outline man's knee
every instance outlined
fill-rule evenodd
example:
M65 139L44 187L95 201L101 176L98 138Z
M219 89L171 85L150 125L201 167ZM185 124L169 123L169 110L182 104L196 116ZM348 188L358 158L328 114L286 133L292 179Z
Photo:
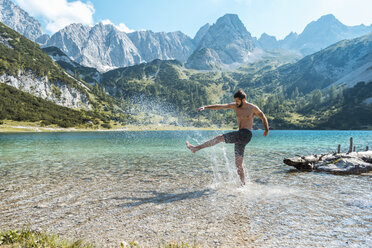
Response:
M235 156L238 157L242 157L242 158L244 157L245 145L241 144L235 144Z
M220 142L225 142L224 136L221 134L217 136L217 140Z

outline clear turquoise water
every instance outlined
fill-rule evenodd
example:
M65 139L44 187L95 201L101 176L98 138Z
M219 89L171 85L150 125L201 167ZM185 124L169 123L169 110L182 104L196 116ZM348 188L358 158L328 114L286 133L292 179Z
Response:
M167 241L185 241L211 247L371 247L372 217L372 174L341 176L319 173L305 173L296 171L282 163L283 158L301 155L326 153L336 150L338 143L345 152L349 144L349 138L353 137L357 150L364 150L366 146L372 147L372 131L271 131L268 137L263 137L262 131L254 131L254 135L246 150L244 163L250 183L241 189L235 169L232 145L220 144L193 154L184 146L186 140L194 144L203 142L224 131L150 131L143 132L44 133L0 134L0 229L20 227L25 225L71 237L85 238L104 246L117 246L123 240L129 241L136 240L144 244L152 245Z

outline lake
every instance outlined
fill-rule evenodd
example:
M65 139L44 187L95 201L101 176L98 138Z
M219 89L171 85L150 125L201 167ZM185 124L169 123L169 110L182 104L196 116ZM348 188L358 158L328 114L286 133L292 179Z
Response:
M61 235L68 238L82 238L104 247L119 247L122 241L136 241L145 246L155 246L167 242L185 242L206 247L372 247L372 173L346 176L310 172L299 172L283 164L283 158L298 155L320 154L338 150L336 145L341 144L341 151L347 151L351 136L358 150L364 150L366 146L372 147L372 131L271 131L267 137L263 137L263 131L254 131L252 140L246 147L244 162L249 183L244 187L239 187L239 179L235 170L233 145L221 143L193 154L185 146L186 139L192 144L198 144L226 131L158 131L136 132L119 132L43 133L0 133L0 229L27 227L33 229Z

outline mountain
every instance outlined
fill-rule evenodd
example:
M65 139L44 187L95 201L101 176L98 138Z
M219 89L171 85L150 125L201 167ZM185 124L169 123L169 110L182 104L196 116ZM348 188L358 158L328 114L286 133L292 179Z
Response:
M101 74L99 73L97 69L90 67L86 67L79 64L72 60L64 53L58 48L56 47L47 47L42 49L42 51L46 53L55 61L67 72L72 76L79 80L82 80L88 83L93 86L95 83L100 82L101 78Z
M278 83L284 86L288 94L290 94L297 88L301 93L306 94L317 89L325 89L338 80L353 72L361 68L368 69L364 67L372 61L372 32L359 38L341 41L318 52L307 56L295 63L281 66L277 70L261 75L255 83L267 88L270 85Z
M283 49L288 50L295 50L294 45L298 37L298 34L294 32L292 32L286 36L283 40L279 40L278 43L279 43L278 46Z
M20 33L30 39L35 41L44 34L41 25L37 20L32 17L25 11L16 5L10 0L0 0L0 22L2 22L14 30Z
M259 37L258 43L261 48L265 50L273 50L278 48L279 47L279 43L276 38L275 36L271 36L265 33L263 33L260 38Z
M260 61L248 64L236 71L201 71L189 70L177 61L167 61L155 60L149 63L144 63L124 68L120 68L104 73L100 83L109 94L125 102L130 102L136 104L136 108L131 108L129 113L136 117L131 123L136 124L159 124L169 122L179 125L208 126L214 125L231 127L236 124L233 112L205 112L195 115L194 109L200 106L209 104L230 102L235 89L242 88L247 94L249 101L258 105L266 114L273 129L370 129L372 119L372 81L369 73L371 66L369 57L370 51L370 36L365 36L345 43L341 42L326 50L305 58L295 63L280 66L283 62L278 61L275 54ZM336 84L333 80L346 75L360 75L359 79L365 83L357 83L344 88ZM324 80L317 81L325 71L313 69L321 65L328 56L331 60L330 67L343 72L341 76L333 73L323 75ZM344 58L354 51L358 54L352 63L339 64L334 58L346 59ZM260 127L260 122L256 118L256 126ZM154 117L154 112L158 117Z
M92 107L89 98L89 94L87 86L71 77L59 67L54 64L53 60L48 57L47 54L43 53L38 45L8 27L0 22L0 82L5 83L42 98L47 99L55 103L66 107L91 109Z
M312 66L307 59L290 65L277 66L275 61L258 61L238 71L199 71L186 69L181 62L155 60L151 62L113 70L103 74L101 84L109 94L123 100L138 105L131 113L136 116L142 116L142 112L146 113L143 123L151 124L162 123L169 119L173 118L177 123L198 126L209 126L213 124L220 126L235 126L235 118L233 112L218 112L213 111L200 113L196 116L194 109L203 105L231 102L233 93L240 87L247 93L248 101L258 105L266 114L273 129L362 129L371 128L372 108L372 80L366 78L365 83L359 83L349 88L343 88L339 86L332 86L332 81L328 79L324 85L315 85L314 90L305 89L309 82L317 83L316 78L320 77L315 70L308 69ZM364 46L360 39L345 46L344 52L355 49L355 46ZM338 56L337 49L327 51L327 56ZM161 115L160 120L151 116L155 113ZM256 123L259 128L261 123L256 118ZM344 118L352 113L352 119ZM358 59L363 63L363 55ZM322 60L318 56L311 59ZM302 79L306 85L301 85L302 81L296 79ZM290 91L291 87L297 90ZM366 71L371 67L365 67Z
M299 34L296 40L291 48L300 51L304 55L308 55L318 51L327 47L339 41L346 39L350 39L362 36L372 31L372 25L370 26L361 25L357 26L347 26L343 24L331 14L320 17L317 21L309 23L301 34ZM289 45L284 44L285 47Z
M217 20L217 22L210 27L205 27L202 33L205 33L201 39L200 33L197 37L200 41L197 48L187 61L187 67L195 69L208 69L228 67L235 64L235 65L249 61L251 54L255 47L253 39L236 14L227 14Z
M72 24L59 31L52 36L44 47L53 46L60 48L65 53L75 61L80 64L89 67L94 67L101 71L106 71L118 67L122 67L135 64L142 62L141 57L137 49L125 33L120 31L110 24L104 25L100 23L92 27L81 24Z
M192 40L180 32L167 33L139 32L128 34L118 31L114 26L100 24L90 27L79 24L73 24L58 32L49 41L47 36L42 36L37 39L40 43L58 44L58 47L45 47L42 52L39 46L0 23L0 119L10 117L19 120L38 120L63 126L84 125L88 122L105 124L112 120L142 124L162 122L191 123L196 126L209 126L213 123L220 125L235 125L234 113L206 112L196 116L194 109L202 105L229 102L234 91L239 88L245 89L250 101L257 104L267 115L273 128L371 128L372 104L371 82L372 52L372 33L358 38L342 40L315 53L298 60L294 51L317 46L316 36L312 40L304 35L327 25L338 31L355 35L369 28L362 25L352 31L342 31L342 25L328 17L328 22L323 20L325 24L306 29L302 34L291 33L284 40L278 41L274 37L265 34L258 40L252 37L236 15L224 15L212 26L208 24L202 27ZM185 68L182 62L174 60L151 60L155 57L170 58L180 56L180 60L186 58L190 54ZM206 70L231 68L242 65L237 71L202 71L190 70L186 67ZM101 73L96 69L84 65L100 68L101 72L123 64L132 65ZM161 111L157 118L149 114L151 110ZM65 124L69 116L76 116ZM64 113L62 117L56 117L58 113Z
M372 61L369 62L352 71L336 81L334 85L338 86L342 86L350 88L354 87L357 83L362 82L372 82Z
M54 46L60 49L76 62L88 67L95 67L101 72L120 67L124 67L137 64L144 62L149 62L155 59L176 59L184 62L194 50L195 46L191 38L180 32L164 33L166 32L155 33L151 31L140 31L127 34L117 29L111 24L104 25L101 23L91 27L80 24L72 24L59 31L52 36L43 47Z
M208 31L211 26L208 22L207 24L206 24L199 29L195 36L193 40L195 44L199 44L202 39Z
M50 38L50 36L48 34L44 34L40 36L34 41L37 43L41 46L44 46Z
M39 45L11 29L4 24L0 22L0 119L4 119L22 121L41 121L42 125L56 124L62 127L69 127L79 125L86 127L98 128L100 125L108 129L110 120L123 123L127 120L127 116L122 109L124 105L108 95L96 83L93 87L83 81L75 79L66 72L45 53L41 49ZM64 55L55 50L49 52L55 56L63 59ZM90 72L86 68L83 72Z
M165 60L176 59L180 61L185 62L187 59L195 49L195 45L192 39L186 35L181 32L173 32L167 33L163 32L155 33L151 31L140 31L127 34L130 39L133 43L139 52L141 57L142 61L150 62L153 60L158 59Z
M275 36L271 36L265 33L263 33L258 41L258 45L265 50L273 50L277 49L297 51L304 56L312 54L333 44L342 40L356 38L364 35L372 31L372 25L368 26L363 25L353 26L349 26L342 24L334 15L331 14L320 17L317 21L310 22L305 28L302 33L299 34L292 32L286 36L283 40L277 40Z
M262 51L287 50L291 55L299 54L303 56L314 53L344 39L355 38L372 31L372 25L368 27L363 25L355 26L345 26L332 15L323 16L307 25L301 34L291 33L282 40L278 40L273 36L263 33L258 40L248 32L236 14L226 14L217 20L213 25L207 24L200 28L193 39L179 31L167 33L163 32L156 33L151 31L140 31L127 34L118 30L112 25L97 24L93 27L86 26L81 24L72 24L57 32L51 38L40 36L37 41L45 47L50 46L57 47L73 60L84 66L97 68L101 72L116 68L129 66L158 59L168 60L175 59L186 63L186 67L194 69L208 70L215 69L234 69L244 63L250 63L261 59L266 52Z
M358 38L341 41L333 45L314 54L308 56L298 62L289 69L284 69L285 75L290 76L287 80L288 83L292 83L307 92L319 88L321 89L326 87L350 73L367 64L372 62L372 32L359 38ZM293 75L299 75L298 72L303 75L299 77ZM306 77L306 75L311 75L311 77Z

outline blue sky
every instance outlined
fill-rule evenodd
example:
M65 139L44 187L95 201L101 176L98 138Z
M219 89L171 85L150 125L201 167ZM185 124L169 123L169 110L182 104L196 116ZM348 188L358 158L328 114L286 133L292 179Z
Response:
M307 24L318 19L323 15L332 13L343 23L347 25L372 24L372 16L370 12L372 5L372 0L13 0L41 22L46 32L52 34L70 23L77 22L93 25L99 22L111 23L126 31L135 30L151 30L157 32L163 31L167 32L180 31L193 37L200 27L207 23L213 24L220 17L227 13L237 14L247 29L253 36L258 37L264 32L282 39L292 31L301 33Z

